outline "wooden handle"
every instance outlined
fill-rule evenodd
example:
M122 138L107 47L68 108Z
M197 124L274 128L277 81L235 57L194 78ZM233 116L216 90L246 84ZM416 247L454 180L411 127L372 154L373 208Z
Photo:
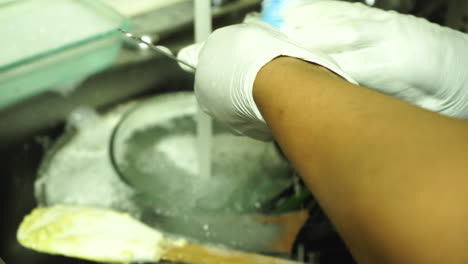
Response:
M195 264L303 264L299 262L284 259L271 257L262 255L231 250L200 245L198 244L189 243L181 247L175 247L166 251L162 258L163 259L171 261Z

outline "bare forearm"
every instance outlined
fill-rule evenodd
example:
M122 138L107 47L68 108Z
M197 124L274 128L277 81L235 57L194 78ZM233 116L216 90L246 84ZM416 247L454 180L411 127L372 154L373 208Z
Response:
M350 84L323 69L296 59L281 57L267 64L258 74L254 87L254 99L283 150L307 183L345 240L355 256L362 263L465 263L468 259L464 249L468 242L466 223L468 219L468 210L464 209L468 196L468 162L464 161L468 154L468 128L465 122L441 116L367 89Z

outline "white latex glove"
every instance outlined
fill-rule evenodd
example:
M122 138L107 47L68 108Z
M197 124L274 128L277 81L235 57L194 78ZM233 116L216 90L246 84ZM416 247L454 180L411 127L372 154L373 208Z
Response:
M204 45L195 45L184 48L178 53L178 58L196 67L195 84L195 94L202 109L238 134L246 135L261 140L268 140L273 137L254 101L252 92L254 81L258 72L266 63L279 56L290 56L321 65L327 68L348 80L353 82L336 64L331 58L320 53L312 52L288 40L284 35L274 28L265 24L240 24L220 29L211 34ZM187 69L182 64L182 68Z
M293 40L312 50L319 50L330 55L342 69L362 85L392 95L430 110L451 116L468 119L468 35L415 17L369 7L362 4L337 1L323 1L309 0L309 3L285 8L282 12L283 20L282 31Z

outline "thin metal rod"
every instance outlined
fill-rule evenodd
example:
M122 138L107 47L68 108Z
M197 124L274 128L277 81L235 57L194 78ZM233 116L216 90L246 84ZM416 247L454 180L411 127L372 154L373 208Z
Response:
M140 43L146 44L152 50L164 55L169 58L178 62L190 68L195 71L197 69L196 68L188 63L177 58L177 57L170 53L162 49L143 39L139 36L133 34L121 28L117 29L124 34L127 37L136 41Z

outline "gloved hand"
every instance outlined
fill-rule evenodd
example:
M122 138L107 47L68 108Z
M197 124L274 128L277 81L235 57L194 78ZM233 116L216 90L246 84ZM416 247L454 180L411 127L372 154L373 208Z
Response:
M335 63L330 57L317 52L312 52L288 40L284 35L274 28L266 24L240 24L219 29L212 33L205 43L187 47L179 52L178 58L196 67L195 84L195 93L198 101L203 110L239 134L245 135L262 140L268 140L272 138L270 131L265 122L253 99L252 89L257 73L266 63L279 56L290 56L321 65L327 68L348 80L352 81ZM183 69L188 69L182 65Z
M319 50L331 56L342 69L362 85L402 99L427 109L451 116L468 119L468 35L454 30L431 23L423 19L369 7L362 4L337 1L323 1L309 0L309 2L294 6L286 7L282 10L283 23L281 29L291 39L312 50Z

